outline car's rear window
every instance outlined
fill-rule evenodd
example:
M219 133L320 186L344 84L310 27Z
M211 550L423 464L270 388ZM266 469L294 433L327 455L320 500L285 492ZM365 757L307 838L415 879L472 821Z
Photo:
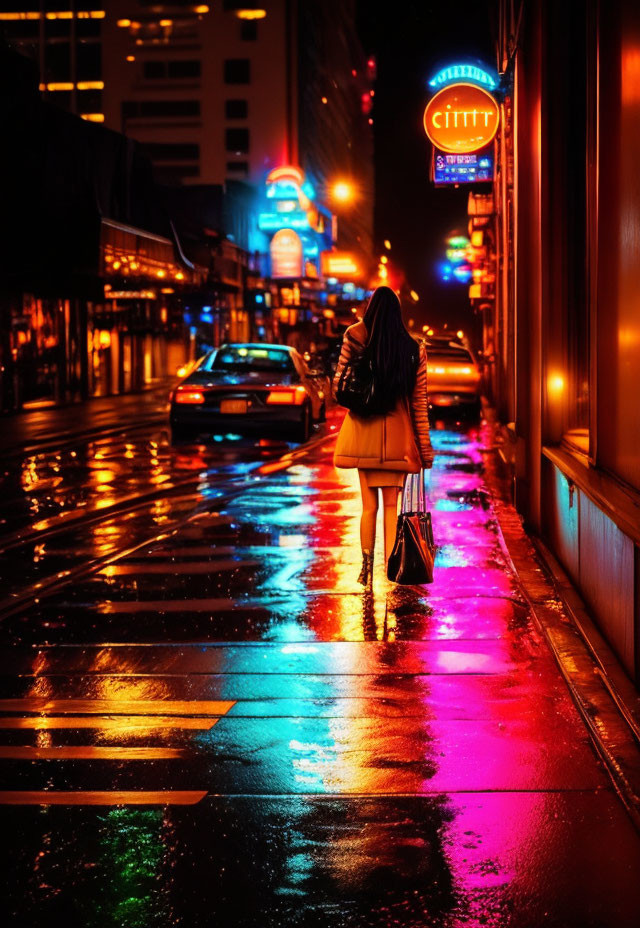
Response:
M224 346L212 352L200 369L207 371L221 370L242 371L253 370L263 372L295 372L294 364L290 353L281 349L264 346Z

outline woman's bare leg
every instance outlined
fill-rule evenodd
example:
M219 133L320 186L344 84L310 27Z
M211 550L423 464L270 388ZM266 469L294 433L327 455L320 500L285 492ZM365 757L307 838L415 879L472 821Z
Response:
M385 558L387 562L394 546L396 536L397 518L397 503L399 491L399 487L381 487L382 491L384 522Z
M360 528L361 545L363 552L373 552L375 545L376 525L378 505L378 493L377 488L371 488L367 485L365 476L363 472L359 471L360 484L362 499L362 514Z

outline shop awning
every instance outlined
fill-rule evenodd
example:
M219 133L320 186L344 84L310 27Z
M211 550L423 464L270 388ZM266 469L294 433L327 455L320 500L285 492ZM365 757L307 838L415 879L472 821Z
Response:
M193 264L184 257L177 238L173 240L104 217L101 221L101 239L100 246L101 258L100 271L105 283L120 291L129 286L133 290L152 287L191 288L201 286L207 279L207 269Z

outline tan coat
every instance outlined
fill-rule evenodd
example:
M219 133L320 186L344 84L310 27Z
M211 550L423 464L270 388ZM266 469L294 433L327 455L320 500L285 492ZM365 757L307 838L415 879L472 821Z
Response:
M411 398L401 399L390 414L363 419L348 411L339 432L334 455L335 467L396 471L407 473L417 473L422 466L431 466L433 455L429 434L426 373L427 363L425 346L421 343L419 364L415 387ZM335 390L345 365L366 344L367 329L360 321L345 331L342 349L333 384Z

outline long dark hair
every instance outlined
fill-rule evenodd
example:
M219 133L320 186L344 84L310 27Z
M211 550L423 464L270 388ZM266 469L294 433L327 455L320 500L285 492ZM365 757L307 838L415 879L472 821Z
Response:
M373 361L375 375L391 402L410 395L415 385L419 354L419 345L406 329L402 319L400 302L395 292L387 286L381 286L376 289L371 297L363 318L368 334L368 338L366 350Z

